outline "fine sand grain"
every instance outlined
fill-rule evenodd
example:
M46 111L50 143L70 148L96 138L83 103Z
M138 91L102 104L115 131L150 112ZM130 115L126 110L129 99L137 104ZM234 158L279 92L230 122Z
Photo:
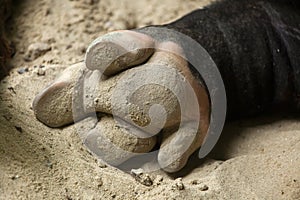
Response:
M210 1L192 0L185 1L175 0L142 0L138 1L126 0L117 1L105 0L79 0L75 1L61 0L25 0L19 2L9 23L9 37L16 47L16 53L10 64L13 68L9 75L1 81L0 88L1 107L0 128L0 199L128 199L265 199L300 199L300 127L299 118L287 116L267 117L235 122L226 126L220 141L214 151L204 161L191 160L187 168L182 172L171 176L161 171L145 174L138 172L134 176L109 166L95 159L82 144L74 126L57 129L49 128L35 119L32 104L34 97L68 66L83 60L86 47L97 37L113 30L134 28L152 24L160 24L169 22L187 13L208 3Z

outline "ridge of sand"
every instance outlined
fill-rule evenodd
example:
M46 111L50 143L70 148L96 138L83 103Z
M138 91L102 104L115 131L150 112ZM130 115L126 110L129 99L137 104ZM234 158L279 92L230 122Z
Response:
M0 199L300 199L300 124L296 118L280 117L274 119L269 117L248 121L236 122L227 126L216 149L203 163L191 165L198 166L185 176L178 175L184 179L176 179L160 171L149 175L155 180L153 185L149 187L140 184L130 175L97 161L90 155L82 144L74 128L70 126L62 129L52 129L45 126L35 119L31 106L32 101L36 94L52 80L67 66L83 59L85 49L96 37L112 30L133 28L151 24L159 24L169 22L209 2L197 0L182 1L178 0L148 0L135 1L85 0L74 1L62 0L26 0L19 3L10 24L11 29L8 35L16 46L17 52L11 63L14 68L8 77L1 81L0 90L1 105L0 128ZM32 61L27 62L23 59L28 54L27 50L28 46L35 43L48 44L52 48Z

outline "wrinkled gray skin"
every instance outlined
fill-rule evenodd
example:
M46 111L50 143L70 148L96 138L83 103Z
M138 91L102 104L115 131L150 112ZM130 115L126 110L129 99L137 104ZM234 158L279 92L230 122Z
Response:
M209 123L209 117L210 105L205 86L200 75L196 73L193 67L176 55L184 55L189 60L197 57L197 53L171 35L162 35L156 31L155 27L163 27L178 31L189 36L194 39L206 49L218 66L225 84L228 101L228 116L234 118L242 116L249 116L260 113L274 106L299 108L299 78L300 38L298 33L300 29L299 3L294 0L264 0L242 1L226 0L214 4L202 10L195 11L172 23L161 26L150 26L133 31L117 32L100 37L88 48L84 63L72 66L68 69L51 85L41 92L34 101L34 110L38 119L47 125L53 127L58 127L66 125L83 118L90 113L95 111L106 114L102 121L81 135L86 144L91 151L113 165L117 165L134 155L122 152L145 153L151 150L157 141L160 148L157 159L160 166L167 172L175 172L183 168L188 158L203 142ZM195 130L192 124L197 120L196 113L187 118L180 116L180 107L172 92L163 89L154 84L138 91L127 103L121 102L112 97L122 97L123 93L114 94L121 82L125 86L138 82L142 79L151 79L151 76L139 76L141 71L146 73L155 66L161 66L162 73L167 75L159 79L174 83L171 91L176 90L176 84L178 80L184 80L191 85L197 97L200 117L199 124ZM162 104L166 112L161 113L162 118L166 123L161 127L161 123L150 123L160 121L158 116L151 116L151 105ZM121 119L122 125L116 124L111 115ZM185 122L179 132L174 131L179 125L181 121ZM165 49L168 53L155 50L159 47ZM105 138L110 138L111 143L103 142ZM177 73L171 74L167 69L173 69ZM75 108L72 101L74 93L75 97ZM105 78L98 74L104 73ZM101 79L99 83L91 84ZM160 113L158 108L155 113ZM162 132L156 133L162 128ZM120 56L117 60L113 58Z

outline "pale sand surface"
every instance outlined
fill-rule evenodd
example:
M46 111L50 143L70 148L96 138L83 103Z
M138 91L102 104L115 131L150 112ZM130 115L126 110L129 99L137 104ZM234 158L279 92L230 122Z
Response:
M233 123L226 126L223 135L214 152L200 164L190 164L194 169L188 173L176 175L182 177L183 189L179 180L160 171L150 174L154 181L153 186L145 186L139 183L130 175L100 162L90 155L81 142L74 127L70 126L62 129L50 129L36 120L31 109L31 104L35 95L60 73L66 67L83 59L85 50L89 43L99 36L112 30L133 28L151 24L160 24L169 22L187 13L208 3L210 1L192 0L185 1L175 0L142 0L138 1L128 0L115 1L107 0L94 1L90 0L69 1L65 0L25 0L18 6L12 19L10 37L16 46L17 52L11 63L14 68L8 77L1 81L0 97L1 101L0 132L0 199L185 199L300 199L300 127L299 118L283 117L279 116L275 118L266 117ZM46 54L28 62L24 61L25 54L29 45L38 42L47 43L52 48ZM17 73L21 68L30 70L22 74ZM45 72L45 76L37 76L38 71Z

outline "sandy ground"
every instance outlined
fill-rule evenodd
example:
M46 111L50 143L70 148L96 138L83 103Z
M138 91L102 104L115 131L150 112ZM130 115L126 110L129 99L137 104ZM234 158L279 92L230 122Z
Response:
M210 1L192 0L185 1L175 0L142 0L138 1L128 0L115 1L105 0L25 0L19 2L19 6L14 8L14 15L10 23L9 37L15 45L17 51L11 63L13 69L8 77L1 81L0 100L0 199L300 199L300 124L298 118L285 116L271 117L265 117L253 120L235 122L226 126L222 137L214 151L208 158L201 162L190 161L189 166L190 170L171 176L160 171L151 173L150 177L153 181L152 186L145 186L135 180L131 175L97 161L82 145L74 127L70 126L62 129L51 129L42 124L35 119L31 106L32 101L36 94L66 67L83 59L85 49L91 41L100 35L112 30L133 28L151 24L159 24L169 22L187 13L208 3ZM36 46L44 51L45 55L39 55L34 51L29 53L27 48L35 50Z

